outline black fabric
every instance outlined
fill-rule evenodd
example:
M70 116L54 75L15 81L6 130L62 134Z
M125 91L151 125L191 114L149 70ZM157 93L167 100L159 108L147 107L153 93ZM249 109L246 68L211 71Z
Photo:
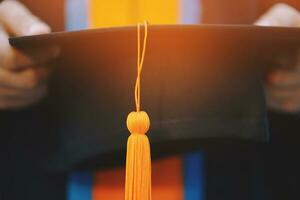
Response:
M52 118L52 107L48 102L44 101L39 105L20 111L0 111L0 200L66 200L66 179L67 175L64 173L51 172L46 168L45 164L54 153L59 141L58 135L53 130L55 121ZM31 0L20 0L37 16L48 23L53 31L64 30L64 0L45 0L41 1Z
M47 200L63 200L66 196L66 174L60 173L50 172L45 165L48 160L54 153L59 140L58 135L52 134L56 131L52 131L54 127L51 110L48 103L45 101L39 105L20 111L0 112L1 129L0 140L1 169L0 172L0 200L36 200L40 199Z
M298 134L300 131L300 117L296 115L292 115L280 113L270 112L269 115L270 128L271 128L270 140L267 144L239 143L225 143L211 147L205 151L206 159L207 195L207 200L238 200L242 199L249 200L290 200L299 199L299 180L300 176L299 167L300 160L298 155L300 151Z
M264 152L264 161L265 167L267 199L270 200L278 200L282 199L291 200L300 198L299 188L300 172L300 160L299 156L300 148L299 136L300 130L300 116L294 115L294 116L277 113L273 113L270 117L271 130L272 132L270 143L269 143Z
M128 133L125 126L126 115L134 109L133 91L135 76L135 28L119 30L76 32L66 34L62 33L47 36L33 37L10 40L13 44L26 49L43 45L58 45L61 49L62 54L58 61L58 67L50 86L50 95L47 101L36 107L21 112L2 113L5 124L2 133L3 155L7 161L2 171L4 179L0 180L3 186L2 195L8 199L39 199L49 187L46 198L53 199L65 199L66 173L76 167L86 169L108 167L122 163L121 158L125 158L124 150ZM297 38L292 36L290 40L279 40L287 34L282 28L277 38L272 29L266 29L268 32L252 32L250 27L242 28L244 34L235 34L236 27L219 28L197 27L177 28L173 26L163 29L159 27L150 30L151 41L148 48L142 83L142 107L148 111L152 120L151 137L154 158L159 156L185 152L199 147L223 144L242 145L242 151L250 156L252 152L243 146L252 142L262 142L268 139L267 121L261 75L256 58L258 45L260 50L271 46L275 50L276 42L267 37L267 33L275 35L283 48L287 43L297 45ZM209 163L209 173L221 176L240 172L241 177L223 180L228 189L212 186L218 191L233 192L229 198L240 198L243 194L250 193L250 188L244 186L252 183L251 170L246 163L246 157L236 159L243 165L224 166L220 172L216 171L221 164ZM225 148L224 153L228 152L234 161L239 155L232 150ZM253 43L254 39L262 33L264 39L259 44ZM219 180L211 176L210 185ZM234 193L234 185L239 187L239 193ZM219 159L219 163L226 162L226 159ZM215 153L214 148L206 150ZM215 59L216 51L219 57ZM39 186L40 190L34 190ZM213 157L207 158L212 161ZM19 187L23 188L18 192Z
M267 123L262 80L262 70L259 65L258 59L259 51L276 51L277 47L284 48L297 46L299 41L295 36L300 30L288 28L261 28L250 26L175 26L149 26L149 40L143 73L142 86L142 108L149 112L152 121L150 134L153 148L157 151L152 155L171 154L174 150L168 143L178 143L176 149L183 149L188 146L190 141L198 141L197 146L208 144L215 139L225 139L263 141L268 139ZM61 56L58 60L59 65L56 79L51 96L59 123L57 130L61 136L57 154L53 159L49 159L49 167L53 170L68 170L78 164L87 163L91 166L95 164L90 160L97 160L97 167L109 166L120 164L123 157L128 133L125 124L126 115L134 109L134 98L133 94L136 71L136 27L118 28L56 33L48 35L18 38L11 38L10 43L29 53L31 48L39 48L53 46L59 47L61 51ZM282 40L286 35L290 36L288 40ZM259 38L260 43L254 43ZM214 55L219 55L217 60Z

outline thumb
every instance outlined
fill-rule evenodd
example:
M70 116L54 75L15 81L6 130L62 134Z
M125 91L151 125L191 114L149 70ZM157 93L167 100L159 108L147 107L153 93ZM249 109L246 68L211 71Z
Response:
M0 21L11 35L16 36L22 36L40 34L49 33L50 31L50 27L45 23L35 16L23 5L17 1L9 0L5 0L7 1L3 1L0 5Z
M272 7L262 16L255 22L256 25L267 26L300 26L300 13L296 9L291 6L287 4L282 3L278 3Z

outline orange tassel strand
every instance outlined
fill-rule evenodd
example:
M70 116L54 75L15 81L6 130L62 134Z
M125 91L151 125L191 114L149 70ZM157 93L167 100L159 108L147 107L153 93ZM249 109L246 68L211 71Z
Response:
M142 55L140 58L140 24L138 24L137 34L138 36L138 47L137 70L137 77L135 87L135 96L136 112L132 112L128 115L127 120L127 127L131 134L129 137L127 145L126 175L125 188L125 200L151 200L151 161L150 144L148 138L146 134L150 127L150 120L148 115L145 111L140 111L140 80L142 68L144 60L147 41L147 35L148 31L147 26L147 22L145 22L145 34L144 38Z

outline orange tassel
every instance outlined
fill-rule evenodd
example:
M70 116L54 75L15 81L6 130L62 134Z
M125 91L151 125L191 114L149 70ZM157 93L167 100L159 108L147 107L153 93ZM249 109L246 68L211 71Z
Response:
M137 76L135 88L135 94L136 112L132 112L128 115L127 120L127 127L131 134L129 137L127 145L126 175L125 188L125 200L151 200L151 161L150 144L148 138L146 134L150 127L150 120L148 115L145 111L140 111L140 78L145 55L146 46L147 38L147 22L145 22L145 34L144 38L143 51L140 59L140 24L138 24L138 43Z

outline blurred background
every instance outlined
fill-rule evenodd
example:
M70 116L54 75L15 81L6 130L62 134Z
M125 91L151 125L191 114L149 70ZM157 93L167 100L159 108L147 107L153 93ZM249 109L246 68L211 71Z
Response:
M29 0L22 0L32 12L47 22L52 27L53 31L74 30L93 28L133 25L146 20L153 24L198 24L202 23L217 24L251 24L255 22L258 17L274 4L282 1L276 0L158 0L53 0L46 1ZM207 199L207 194L214 196L210 199L218 199L218 193L224 199L232 200L235 199L257 199L255 200L265 199L263 194L264 184L259 167L252 171L253 166L249 165L249 161L253 154L249 149L245 150L242 154L235 149L226 149L227 157L220 154L210 159L206 159L204 151L192 152L186 155L177 156L155 162L153 166L154 177L153 194L153 200L161 200L169 198L171 200L203 200ZM82 171L74 171L68 175L67 192L66 196L68 200L95 200L102 199L106 200L123 198L123 184L118 180L125 175L122 169L114 169L100 172ZM300 0L288 0L283 2L285 2L299 9L300 5ZM211 169L214 167L219 168L214 175L210 174L208 182L206 169ZM251 193L252 197L238 198L239 193L247 194ZM207 183L213 183L214 187L213 191L207 190ZM171 185L163 181L166 179L171 179L172 183ZM235 193L236 196L228 196L224 195L227 191L229 195ZM167 192L169 196L164 199L163 194ZM224 166L225 162L233 164ZM238 184L248 182L242 186Z

